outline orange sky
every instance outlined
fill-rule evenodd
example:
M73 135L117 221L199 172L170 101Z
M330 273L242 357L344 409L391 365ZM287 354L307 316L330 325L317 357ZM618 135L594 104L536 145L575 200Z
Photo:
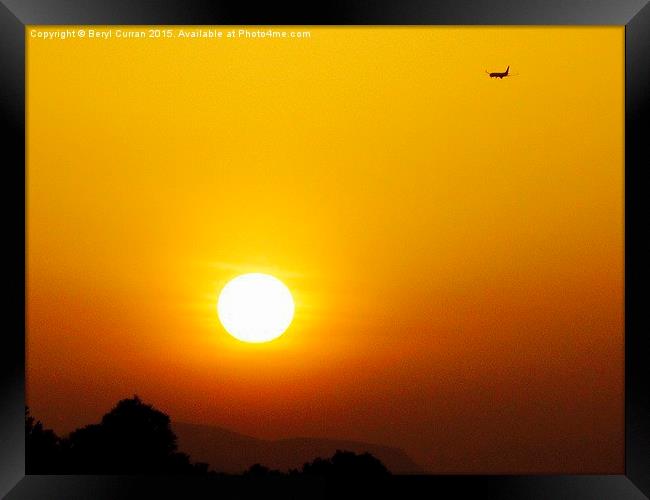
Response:
M623 472L624 452L623 373L623 67L624 33L622 27L576 28L308 28L311 38L274 40L89 39L43 40L30 33L52 27L27 27L27 399L35 415L60 433L97 420L119 399L135 393L180 421L213 424L263 438L306 436L346 438L399 446L429 471L443 473ZM217 321L215 307L218 291L229 279L243 272L268 272L284 280L296 299L295 320L285 335L268 344L244 344L230 337ZM508 64L514 76L500 81L488 78L484 71L503 71Z

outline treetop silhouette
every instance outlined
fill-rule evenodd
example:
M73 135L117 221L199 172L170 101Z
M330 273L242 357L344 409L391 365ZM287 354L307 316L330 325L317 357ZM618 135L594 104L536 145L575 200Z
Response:
M191 463L189 455L178 451L177 438L172 430L169 416L144 402L136 395L132 398L121 400L101 419L100 423L87 425L74 431L66 438L60 438L51 430L44 429L42 423L35 420L26 408L26 470L28 474L199 474L208 474L208 463ZM302 471L292 470L287 476L298 475L332 477L382 477L390 474L382 462L369 453L358 454L348 451L337 450L331 458L317 458L303 465ZM247 478L254 478L287 475L256 463L242 475Z

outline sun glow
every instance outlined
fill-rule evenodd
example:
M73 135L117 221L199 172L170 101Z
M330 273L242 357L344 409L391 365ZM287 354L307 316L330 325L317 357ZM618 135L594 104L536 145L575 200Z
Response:
M220 321L228 333L239 340L251 343L261 343L270 341L282 335L292 322L295 308L293 298L288 288L278 279L270 275L259 273L249 273L238 276L227 283L220 293L217 303L217 310Z

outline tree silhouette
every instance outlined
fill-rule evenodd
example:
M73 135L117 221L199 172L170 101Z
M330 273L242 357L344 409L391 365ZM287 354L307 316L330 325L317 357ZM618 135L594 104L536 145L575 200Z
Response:
M136 395L132 398L119 401L115 407L103 417L101 423L89 425L72 432L66 443L69 473L78 474L199 474L207 472L207 464L191 464L188 455L177 451L177 439L170 426L170 420L167 415L144 403Z
M302 470L303 474L310 475L330 477L384 477L391 474L381 461L369 453L357 454L353 452L337 450L335 454L329 459L317 458L310 463L305 463Z
M243 476L249 478L258 478L275 477L279 477L284 475L283 473L277 470L269 468L258 463L256 463L243 473Z
M29 408L26 406L25 413L26 435L26 474L47 474L60 473L63 465L62 460L62 444L60 439L51 429L44 429L43 424L30 415Z
M166 414L141 401L138 396L128 399L120 400L113 409L104 415L100 423L88 425L72 432L68 438L61 439L51 430L45 429L40 421L35 421L26 407L26 473L31 474L219 474L208 471L208 463L191 463L188 455L177 450L177 438L171 428L170 419ZM333 478L377 478L389 476L390 472L381 461L369 453L357 454L353 452L337 450L331 458L317 458L303 466L301 471L293 469L286 474L256 463L243 473L244 478L315 476Z

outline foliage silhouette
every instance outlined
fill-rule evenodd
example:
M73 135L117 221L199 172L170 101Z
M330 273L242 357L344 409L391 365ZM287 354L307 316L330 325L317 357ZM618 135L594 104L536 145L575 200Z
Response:
M188 455L177 451L176 437L171 429L169 417L136 397L122 400L105 416L99 424L92 424L76 430L67 438L59 438L52 430L47 430L26 411L26 470L29 474L207 474L208 464L191 463Z
M284 475L281 471L275 470L269 468L258 463L256 463L243 473L243 476L249 478L259 478L276 477L280 477Z
M136 395L132 398L119 401L115 407L103 417L100 424L92 424L72 432L68 438L69 464L70 470L78 474L179 474L206 473L207 464L191 464L188 455L177 451L177 439L170 426L170 419L167 415L144 403Z
M310 463L304 463L302 470L303 474L308 475L330 477L385 477L391 474L381 461L369 453L358 454L348 451L337 450L331 458L327 459L317 458Z
M59 438L52 430L44 429L43 424L30 415L29 408L26 407L25 412L26 436L25 448L26 458L26 474L44 474L61 473L63 451L61 441Z
M100 423L88 425L73 431L68 438L59 438L52 430L44 429L42 423L34 419L26 407L26 474L155 474L226 475L210 471L206 463L192 463L188 455L177 450L177 438L172 430L169 416L150 405L143 403L138 396L120 401L102 419ZM317 458L303 466L301 471L294 470L284 473L256 463L241 475L246 479L282 477L373 478L387 476L391 474L381 461L369 453L357 454L353 452L337 450L331 458Z

